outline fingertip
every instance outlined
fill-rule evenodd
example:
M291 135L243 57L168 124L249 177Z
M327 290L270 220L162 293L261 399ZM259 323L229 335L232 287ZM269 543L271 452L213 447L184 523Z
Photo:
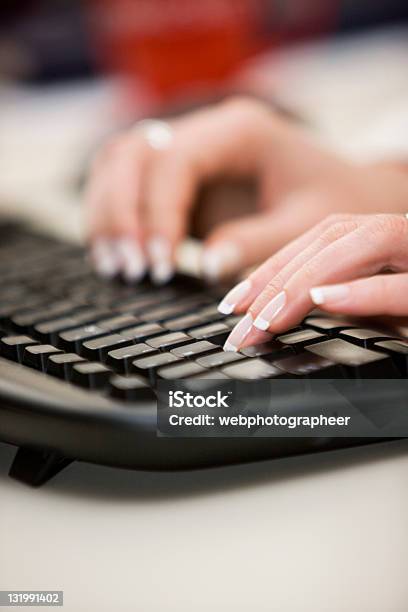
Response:
M228 315L232 314L237 307L248 295L252 288L252 284L250 280L246 279L236 285L227 293L218 306L218 310L221 314Z
M145 256L141 246L137 239L130 237L124 237L118 239L116 242L116 248L121 259L122 272L125 279L128 283L138 282L145 276L147 269L147 265Z
M155 284L162 285L170 281L175 273L175 269L173 261L173 250L169 239L161 235L157 235L150 238L147 243L147 250L149 259L151 280Z
M231 276L239 271L242 267L242 253L240 247L235 243L231 241L221 241L204 247L201 262L201 268L204 278L211 282L216 282L226 276Z
M117 275L120 269L120 257L113 240L108 238L100 237L94 240L91 247L91 257L96 273L103 278L108 279L112 278Z

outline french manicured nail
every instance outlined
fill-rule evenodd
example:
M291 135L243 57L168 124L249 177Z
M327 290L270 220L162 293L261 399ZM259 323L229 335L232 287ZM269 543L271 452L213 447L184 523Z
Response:
M126 237L117 241L117 250L121 258L122 270L125 277L129 282L136 282L142 279L146 271L146 261L144 255L140 246L135 239Z
M235 273L239 269L242 257L240 248L234 242L222 242L207 248L204 250L202 258L202 271L204 276L211 281L215 281L226 275Z
M174 267L171 258L171 250L169 241L165 238L161 236L157 236L150 239L147 245L148 252L150 261L151 271L150 270L152 280L154 283L159 285L164 284L170 280L174 274Z
M237 352L239 349L242 343L248 335L253 325L253 320L251 314L246 314L236 325L231 332L225 343L223 347L224 351L233 352Z
M245 280L238 284L230 290L219 304L218 307L218 311L223 314L227 315L231 314L234 310L237 304L248 294L251 288L251 280Z
M258 329L264 331L268 329L270 325L272 320L279 314L284 307L286 303L286 295L285 291L282 291L272 299L262 310L257 317L254 322L254 326Z
M314 304L321 305L328 302L337 302L347 298L350 292L350 288L346 285L333 285L331 286L325 286L312 288L310 291L310 296Z
M101 276L105 278L111 278L119 272L120 266L120 258L115 246L115 242L111 239L99 238L94 243L92 247L92 258L96 272Z

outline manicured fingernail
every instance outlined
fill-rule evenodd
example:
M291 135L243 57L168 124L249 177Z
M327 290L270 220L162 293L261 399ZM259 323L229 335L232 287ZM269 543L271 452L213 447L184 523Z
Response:
M226 275L235 273L239 269L242 257L240 248L234 242L222 242L207 248L204 250L202 258L202 271L204 276L211 281L215 281Z
M105 278L111 278L117 274L120 268L120 259L114 241L109 239L101 238L95 241L92 247L92 258L96 272L101 276Z
M333 285L331 286L325 286L312 288L310 291L310 296L314 304L321 305L327 302L335 302L340 301L344 299L348 296L350 292L350 288L346 285Z
M164 284L170 280L174 274L174 267L171 260L171 250L169 241L165 238L161 236L156 236L149 240L147 247L151 268L151 277L153 282L159 285Z
M251 314L246 314L236 325L231 332L224 345L223 350L229 352L237 352L239 349L242 343L248 335L253 325L253 320Z
M265 306L257 317L254 322L254 326L259 330L266 331L269 327L271 322L281 311L284 307L286 303L286 294L284 290L277 295Z
M237 304L248 294L251 288L251 280L244 280L231 289L220 303L218 306L218 311L223 314L227 315L231 314L234 310Z
M144 255L140 246L135 239L126 237L117 241L117 249L122 261L122 268L125 278L130 282L135 282L140 280L144 275L146 271L146 263Z

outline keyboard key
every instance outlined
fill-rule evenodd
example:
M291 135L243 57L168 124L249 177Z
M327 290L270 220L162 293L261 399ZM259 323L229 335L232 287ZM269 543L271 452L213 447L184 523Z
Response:
M160 367L180 360L180 359L168 351L167 353L161 353L154 355L135 360L132 363L132 370L144 376L148 377L151 383L154 384L156 379L156 372Z
M103 364L96 362L86 362L73 364L71 379L73 383L89 389L97 389L105 387L112 373L110 369Z
M222 319L223 322L231 329L236 326L243 317L243 315L232 315Z
M161 350L169 350L174 347L178 346L182 344L187 344L191 342L191 338L186 334L182 332L171 332L152 338L146 340L146 344L147 344L153 348Z
M171 353L181 358L186 358L193 357L202 353L206 353L212 351L220 349L218 346L207 341L199 341L190 344L184 345L171 350Z
M297 376L306 376L312 378L344 378L344 372L341 366L319 356L308 352L302 352L301 354L289 356L274 362L275 366L284 372Z
M152 309L147 312L139 315L144 322L150 322L155 321L159 322L174 318L181 314L185 314L193 309L203 302L202 300L192 299L182 301L175 304L171 304Z
M159 290L156 288L143 291L141 295L132 297L126 300L120 300L120 303L111 305L118 312L132 313L138 315L139 313L143 313L148 309L153 308L156 306L160 306L164 303L181 297L175 289L176 288L167 287Z
M231 352L227 352L220 350L209 355L197 359L196 363L206 368L215 368L220 367L226 364L244 359L244 355L237 353Z
M326 339L325 335L319 332L314 330L303 329L298 331L279 336L275 339L285 345L289 345L296 350L301 350L305 346L314 342Z
M226 324L222 322L217 322L187 330L188 335L195 339L204 340L209 340L214 343L220 346L223 346L230 332L230 328Z
M49 321L40 323L34 326L33 333L43 342L49 342L52 344L57 344L59 333L66 330L77 327L81 323L74 317L60 317L62 318L53 319Z
M326 334L336 334L338 331L355 327L357 327L357 325L351 323L344 319L339 319L320 317L309 317L305 319L304 324L307 326L322 332Z
M97 325L103 329L105 329L108 331L116 331L119 329L121 330L126 328L135 326L138 322L138 318L133 315L121 315L114 317L110 317L107 319L102 319L99 321L97 321Z
M386 340L386 341L375 342L374 348L382 351L389 354L394 362L397 366L401 373L404 377L408 376L408 342L396 340Z
M194 377L195 379L206 380L229 380L229 377L220 371L215 369L208 370L203 368L203 372L195 375Z
M21 362L22 360L24 350L26 346L30 345L39 344L34 339L28 336L22 335L14 335L10 336L4 336L0 341L0 352L1 356L8 358L8 359Z
M283 344L279 341L274 339L267 342L257 345L248 347L241 349L241 353L247 357L262 357L267 360L271 361L285 356L289 356L293 354L294 350L291 346Z
M84 358L74 353L62 353L58 353L49 355L46 364L46 373L69 381L72 373L72 368L74 364L85 361Z
M156 400L156 396L151 388L143 377L137 375L125 376L116 375L110 378L109 383L109 395L114 398L124 401L140 402L145 401L151 401Z
M352 329L343 331L339 335L339 337L369 349L376 341L383 339L388 339L389 337L377 331L368 329Z
M352 377L359 378L392 378L396 377L397 373L390 357L383 353L366 349L350 343L340 338L336 338L306 347L305 350L311 352L337 364L342 365L347 368L347 374Z
M175 331L180 331L197 326L202 325L203 321L199 314L190 314L186 315L172 319L163 323L163 327L168 330Z
M187 361L182 363L170 366L164 367L158 369L157 374L158 378L170 380L174 380L188 378L197 374L204 373L206 372L206 369L196 363Z
M156 350L144 343L138 343L138 344L127 346L109 351L106 361L106 363L116 371L123 373L127 373L128 372L133 360L145 354L154 353Z
M25 365L42 371L46 371L46 365L48 357L52 354L57 353L61 353L61 351L55 347L51 345L45 345L35 344L26 346L23 353L23 357L22 361L23 365Z
M207 323L207 324L220 319L220 314L218 311L214 312L213 308L208 309L208 308L201 309L196 312L164 322L163 325L170 330L183 330L193 328L198 326L202 326Z
M16 329L29 330L35 325L41 322L72 314L78 307L76 303L65 301L46 308L37 308L25 313L16 315L11 318L11 322Z
M58 335L58 346L67 352L75 352L80 354L83 342L94 338L106 334L106 330L103 329L94 324L90 324L63 332Z
M162 334L164 334L166 330L162 326L157 323L144 323L128 329L121 331L120 335L125 338L135 341L143 341L148 338Z
M93 324L98 318L106 316L108 313L100 309L93 308L85 308L68 317L60 317L43 322L34 326L33 333L43 342L49 342L56 345L60 343L60 333L87 325ZM105 329L103 333L107 333Z
M119 334L110 334L112 335L100 336L93 339L83 342L80 354L90 360L97 360L104 361L111 350L122 348L125 345L130 343L130 341L125 339Z
M285 377L285 374L278 368L260 358L256 358L252 359L248 359L232 365L227 366L221 370L222 372L232 379L243 380L256 380L280 377Z

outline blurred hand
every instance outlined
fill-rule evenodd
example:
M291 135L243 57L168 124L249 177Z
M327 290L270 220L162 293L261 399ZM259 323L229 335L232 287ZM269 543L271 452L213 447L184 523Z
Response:
M384 166L373 167L353 165L320 148L309 133L271 110L269 106L247 98L234 98L220 104L191 113L164 125L164 137L157 147L146 136L143 124L119 135L106 144L95 160L86 191L89 241L96 269L103 275L110 276L121 271L129 281L138 281L149 267L154 281L159 283L168 281L173 272L176 248L189 231L190 221L200 188L219 179L251 179L257 182L258 194L253 212L239 219L233 218L216 226L205 237L202 265L204 275L211 280L234 275L263 260L332 212L396 212L405 210L408 202L408 186L403 172Z
M333 215L307 232L271 257L245 280L229 292L219 306L221 312L247 313L230 334L224 349L235 351L242 347L266 341L265 331L273 334L285 331L300 322L315 305L326 311L358 316L381 315L408 316L408 215ZM378 274L390 270L395 274Z

